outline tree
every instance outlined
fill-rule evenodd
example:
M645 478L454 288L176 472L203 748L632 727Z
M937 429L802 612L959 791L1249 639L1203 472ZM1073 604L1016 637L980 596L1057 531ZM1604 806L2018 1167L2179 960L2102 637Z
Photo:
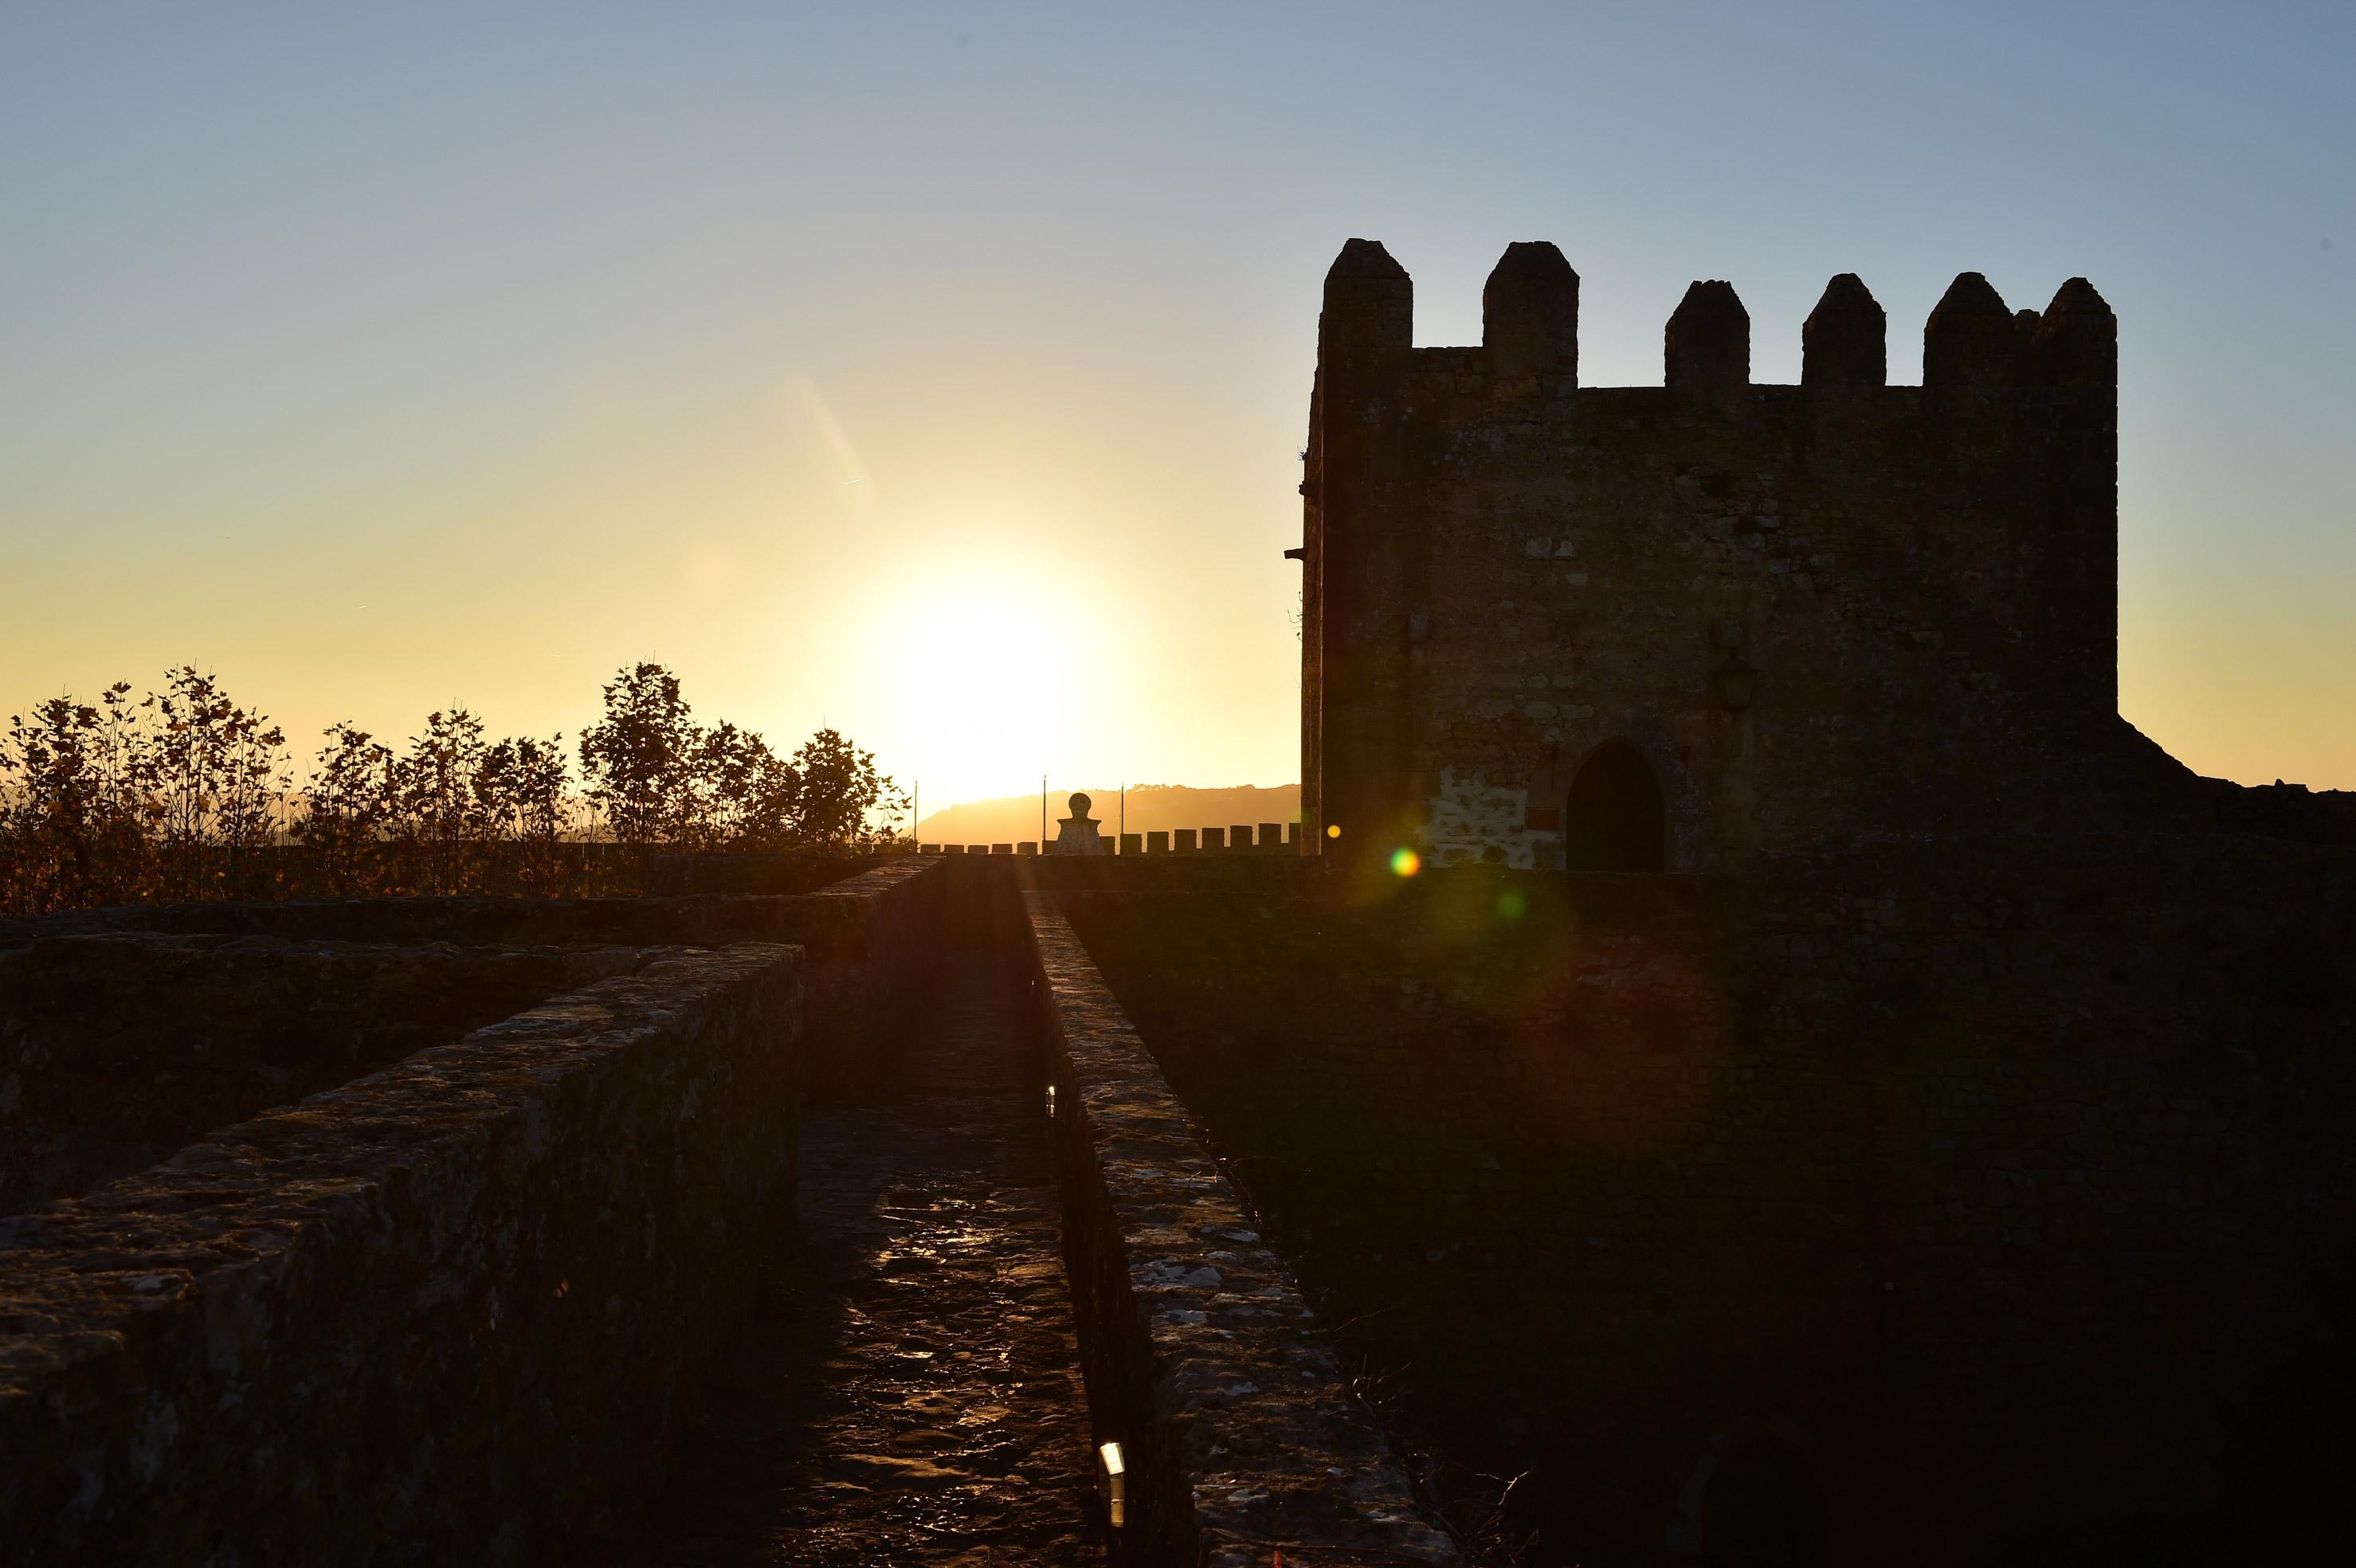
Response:
M149 694L141 705L151 713L146 773L154 796L166 896L192 896L224 886L241 886L249 858L273 838L290 780L284 774L284 735L260 712L248 712L234 703L213 677L185 665L168 673L166 692Z
M481 810L495 840L513 847L517 882L524 886L552 887L560 870L558 846L571 814L566 788L568 771L560 734L544 741L527 736L504 739L488 748L475 774L475 788Z
M332 725L323 733L327 744L317 753L315 772L302 794L303 812L291 832L309 848L316 871L328 890L342 894L357 893L371 886L380 858L379 846L398 809L394 756L389 748L347 721Z
M92 829L98 791L91 757L92 736L99 725L98 712L62 694L37 704L30 719L12 714L5 746L0 747L0 776L12 779L6 795L0 798L0 822L16 879L24 884L16 897L37 908L78 898L93 882Z
M740 800L736 831L740 848L776 849L794 842L803 788L802 777L792 764L777 756L757 736L758 755L747 771Z
M463 707L430 714L424 732L412 738L409 752L395 764L396 833L402 842L423 858L429 884L436 892L452 893L465 878L472 851L489 837L476 789L476 776L486 751L481 721Z
M483 813L495 838L512 843L553 843L561 836L569 816L565 794L568 772L560 733L544 741L529 736L503 739L487 750L475 776L475 789Z
M763 736L724 722L697 736L693 768L696 831L686 836L701 846L742 849L776 848L791 841L800 782L792 766L777 757Z
M890 840L894 832L888 824L871 833L867 820L879 807L889 812L899 809L902 799L889 777L877 774L872 753L861 750L831 727L820 730L794 755L791 766L798 781L794 812L794 839L808 844L844 845Z
M643 846L673 839L690 812L688 790L696 736L676 677L657 663L642 662L618 671L616 680L602 688L605 716L583 733L580 748L588 798L605 812L613 838L627 845Z

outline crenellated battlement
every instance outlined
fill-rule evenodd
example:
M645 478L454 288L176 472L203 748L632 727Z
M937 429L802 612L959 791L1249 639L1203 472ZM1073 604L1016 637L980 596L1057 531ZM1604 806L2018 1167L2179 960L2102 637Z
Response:
M1420 356L1447 355L1451 365L1507 380L1543 379L1535 391L1557 397L1577 392L1580 279L1558 247L1545 241L1509 244L1483 288L1483 336L1478 362L1462 366L1463 349L1413 348L1413 280L1379 242L1353 238L1327 273L1320 334L1321 360L1340 356L1365 369L1397 353L1400 369ZM2083 276L2065 281L2044 312L2010 309L1981 273L1960 273L1923 324L1924 389L1987 392L2019 389L2116 390L2116 323L2106 302ZM1695 281L1664 328L1664 386L1733 413L1740 410L1750 386L1751 317L1731 283ZM1801 329L1804 388L1847 392L1887 386L1887 314L1857 274L1833 277Z
M2066 281L2043 311L2012 310L1981 274L1960 274L1922 324L1922 383L1890 383L1887 311L1856 274L1834 276L1801 326L1802 377L1797 386L1752 381L1752 317L1730 281L1695 281L1664 326L1661 385L1582 389L1579 372L1580 276L1552 243L1512 244L1484 283L1479 346L1415 348L1412 279L1377 242L1351 240L1327 275L1303 478L1303 813L1313 849L1583 865L1577 782L1589 757L1616 757L1652 796L1643 865L1703 870L1863 836L2038 821L2066 826L2121 740L2115 710L2116 320L2086 279Z
M1883 387L1887 381L1887 315L1857 274L1841 274L1832 279L1802 327L1803 384L1814 388L1863 389Z
M1577 383L1580 277L1552 242L1536 242L1509 244L1483 288L1483 346L1497 374L1507 376L1558 376Z

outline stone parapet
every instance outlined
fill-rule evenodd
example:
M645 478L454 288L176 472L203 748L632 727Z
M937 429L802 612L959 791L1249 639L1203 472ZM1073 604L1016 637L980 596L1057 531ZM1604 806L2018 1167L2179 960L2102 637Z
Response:
M760 1235L791 1211L794 1053L800 1036L800 955L776 945L682 952L582 988L323 1094L217 1132L144 1174L0 1225L0 1537L14 1562L442 1563L535 1560L550 1542L596 1531L650 1475L687 1391L749 1321Z
M1049 894L1026 893L1030 979L1056 1097L1067 1244L1098 1440L1122 1444L1130 1476L1125 1537L1141 1561L1239 1568L1269 1563L1273 1552L1320 1563L1452 1565L1462 1559L1449 1538L1421 1520L1407 1473L1353 1398L1333 1351L1312 1329L1312 1316L1285 1264L1263 1240Z
M636 968L669 950L614 946L460 948L448 943L365 944L216 934L119 932L48 938L0 954L0 1216L75 1196L155 1163L208 1132L344 1082L431 1046L445 1045L555 993Z
M830 1097L858 1090L889 1067L891 1031L923 1003L927 968L916 956L937 937L946 908L934 859L897 855L841 881L802 894L526 899L468 897L321 899L131 906L0 922L0 952L66 934L133 931L222 934L347 942L716 947L741 942L786 942L803 948L811 1047L796 1066L811 1093Z

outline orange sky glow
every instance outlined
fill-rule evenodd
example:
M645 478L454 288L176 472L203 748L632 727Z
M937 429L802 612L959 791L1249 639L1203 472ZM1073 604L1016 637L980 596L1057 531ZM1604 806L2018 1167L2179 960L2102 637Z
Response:
M935 806L1070 779L1271 785L1298 778L1298 486L1322 274L1344 238L1377 236L1415 276L1419 343L1477 342L1481 280L1508 241L1554 239L1583 274L1582 379L1658 385L1661 325L1691 278L1731 278L1752 315L1756 381L1796 380L1800 321L1832 273L1858 271L1890 311L1891 380L1918 380L1921 322L1956 271L1982 269L2015 306L2088 274L2122 320L2121 708L2201 772L2356 789L2356 477L2351 147L2325 69L2350 45L2344 16L2229 38L2200 8L2156 8L2125 32L2023 9L2034 51L1965 48L1996 20L1727 12L1719 27L1546 7L1476 29L1412 8L1362 27L1247 9L1139 18L1077 9L710 7L671 19L534 9L367 16L157 8L130 28L80 8L21 8L0 24L0 714L192 660L284 723L304 758L333 720L404 737L434 709L466 703L498 733L579 734L616 668L648 657L678 671L699 715L758 728L784 749L831 724ZM1695 113L1634 145L1620 129L1655 118L1641 86L1688 82ZM2078 27L2105 69L2073 67Z

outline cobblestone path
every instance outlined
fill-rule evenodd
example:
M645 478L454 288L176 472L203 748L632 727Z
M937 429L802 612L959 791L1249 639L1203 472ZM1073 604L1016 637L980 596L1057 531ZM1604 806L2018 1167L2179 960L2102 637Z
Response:
M902 1059L895 1087L875 1104L811 1112L803 1128L800 1247L782 1261L788 1291L701 1424L681 1445L669 1487L655 1503L623 1561L649 1565L1079 1564L1102 1563L1103 1552L1084 1515L1089 1438L1039 1089L1017 1058L985 956L957 954L934 1025Z

